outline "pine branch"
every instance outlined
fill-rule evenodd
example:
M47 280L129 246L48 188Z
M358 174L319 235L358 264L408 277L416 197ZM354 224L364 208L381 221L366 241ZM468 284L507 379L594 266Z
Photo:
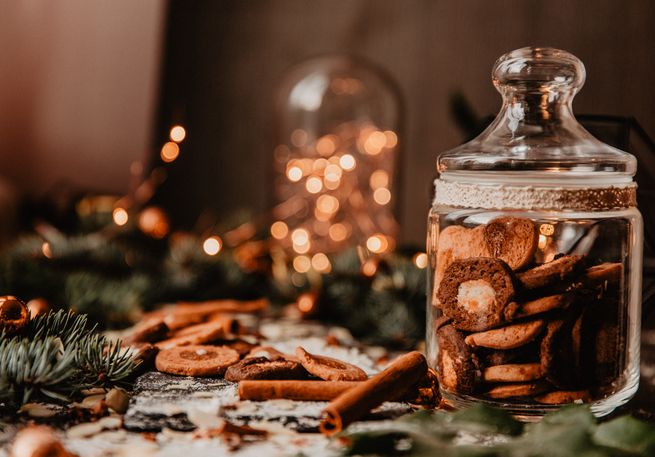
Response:
M33 396L40 395L59 400L66 400L69 389L67 382L76 376L78 369L75 363L75 351L64 347L60 339L55 337L49 337L42 339L36 339L4 338L0 340L0 400L19 403L27 403Z
M59 337L66 348L72 343L81 339L85 336L96 331L96 326L89 328L88 317L84 314L78 314L71 311L60 310L56 312L51 312L34 318L30 320L27 333L32 339L44 339L48 337Z
M111 342L101 335L96 333L88 335L81 339L77 345L76 363L80 370L80 377L79 384L87 387L108 387L125 383L126 379L130 376L137 365L134 360L130 351L123 350L119 341Z

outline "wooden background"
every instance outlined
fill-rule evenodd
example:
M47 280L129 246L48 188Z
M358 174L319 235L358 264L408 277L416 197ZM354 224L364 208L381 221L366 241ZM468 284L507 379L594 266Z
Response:
M196 1L115 0L111 3L76 0L22 2L1 1L0 38L6 53L0 63L0 171L19 191L41 194L62 178L76 186L112 191L125 190L130 161L157 153L171 123L182 122L190 131L181 158L172 165L162 197L180 219L191 225L200 209L209 205L220 215L245 207L264 212L268 204L274 128L273 95L288 66L325 51L361 54L385 69L399 84L405 107L402 146L402 187L398 196L403 241L422 243L436 155L463 140L449 113L448 95L457 90L466 95L480 115L496 112L500 101L489 80L491 65L501 53L530 44L562 47L579 56L587 66L587 83L575 102L576 112L635 115L651 136L655 136L655 26L655 3L647 0L556 0L442 1L420 0L294 0Z

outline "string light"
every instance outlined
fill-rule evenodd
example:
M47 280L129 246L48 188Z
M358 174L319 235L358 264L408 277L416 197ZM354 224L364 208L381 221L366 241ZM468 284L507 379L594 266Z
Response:
M319 193L322 190L323 186L322 180L317 177L313 176L309 178L308 178L306 182L306 187L307 191L313 194Z
M340 157L339 162L340 165L344 170L349 171L354 169L356 165L356 161L354 157L350 154L344 154L344 155Z
M381 187L374 191L373 197L376 203L380 205L385 205L389 203L391 199L391 194L390 192L387 188Z
M329 229L328 233L331 239L338 242L345 240L348 235L348 230L344 224L340 223L336 223L331 225Z
M212 256L217 255L221 251L222 247L222 240L217 236L211 236L206 239L203 243L203 249L206 254Z
M294 166L289 168L287 172L287 176L290 181L295 182L300 181L298 180L302 179L303 173L302 169L296 166Z
M120 226L124 226L128 221L129 217L128 213L124 208L118 207L113 210L112 215L113 220L116 225Z
M330 262L327 256L323 253L317 253L312 257L311 262L312 268L319 272L329 272L331 268Z
M276 239L280 240L286 237L289 231L287 224L281 221L275 221L271 226L270 232L272 236Z
M294 258L293 262L293 266L296 271L300 273L306 273L310 270L311 266L311 261L309 257L305 255L301 255Z
M366 245L369 250L374 253L381 253L385 251L388 247L388 242L385 236L380 234L376 234L368 238L366 242Z
M178 158L179 154L179 146L174 142L168 142L163 145L160 155L163 162L169 163L172 162Z
M185 139L186 135L186 130L180 125L176 125L171 128L170 133L170 137L171 141L178 143L182 142Z
M428 262L428 258L426 253L418 253L413 256L413 264L420 269L425 269L427 266Z
M51 248L49 243L48 242L44 242L42 245L41 250L43 255L47 258L51 259L53 256Z

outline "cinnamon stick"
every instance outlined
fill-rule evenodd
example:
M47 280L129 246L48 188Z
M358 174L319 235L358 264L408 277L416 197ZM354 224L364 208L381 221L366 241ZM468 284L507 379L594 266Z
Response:
M334 399L346 391L355 387L361 384L361 382L355 381L341 381L273 380L245 380L239 382L238 391L241 400L265 401L272 399L285 399L303 401L329 401Z
M319 428L322 433L329 436L339 432L351 423L361 418L371 410L386 401L392 401L403 397L428 375L428 367L425 357L417 351L413 351L398 358L387 368L382 372L353 388L345 392L331 402L324 411L324 417Z

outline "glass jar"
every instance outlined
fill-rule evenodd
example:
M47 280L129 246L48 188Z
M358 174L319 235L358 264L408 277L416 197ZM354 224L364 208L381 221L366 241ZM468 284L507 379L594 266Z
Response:
M640 312L643 233L641 216L636 207L635 157L596 140L573 118L571 101L585 80L585 68L579 59L567 52L549 48L522 48L502 56L493 67L492 80L504 99L501 111L488 128L475 139L439 156L435 198L429 215L427 240L430 284L428 302L427 349L429 363L438 371L443 397L457 408L479 402L505 409L528 421L567 403L586 403L598 417L627 402L637 390L639 377Z
M277 98L277 120L278 144L274 151L274 194L276 199L270 233L297 273L328 272L331 266L328 256L350 247L364 246L374 253L381 253L393 249L398 231L394 211L398 156L399 101L395 86L382 70L364 60L345 55L329 55L311 59L291 68L282 83Z

